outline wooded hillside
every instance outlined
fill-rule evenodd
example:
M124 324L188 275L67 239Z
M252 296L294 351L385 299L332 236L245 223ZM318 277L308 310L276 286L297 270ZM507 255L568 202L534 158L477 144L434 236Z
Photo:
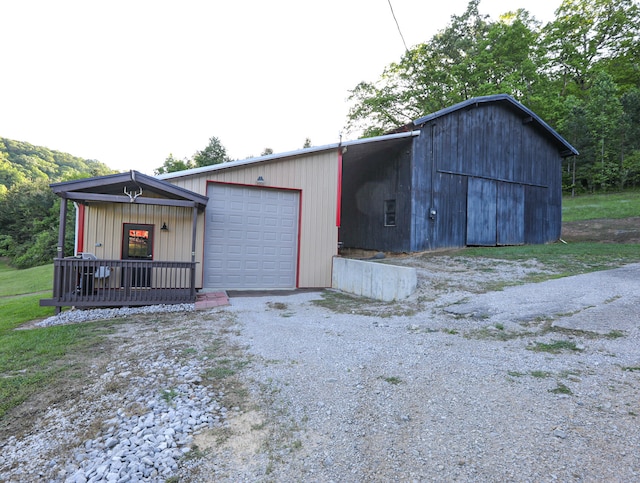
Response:
M49 188L49 183L109 174L116 172L97 160L88 160L57 151L23 142L0 138L0 256L8 257L12 265L21 268L25 268L51 262L56 251L60 201ZM66 253L73 251L73 230L67 230ZM73 226L73 210L69 210L69 226Z
M115 172L96 160L88 160L65 153L19 141L12 140L0 137L0 193L5 191L20 183L41 181L52 182L107 174Z

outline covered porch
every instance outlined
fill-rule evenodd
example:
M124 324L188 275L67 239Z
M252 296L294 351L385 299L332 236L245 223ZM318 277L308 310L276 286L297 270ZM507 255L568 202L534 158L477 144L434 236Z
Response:
M56 314L65 306L85 307L110 307L192 303L196 301L196 232L198 212L203 211L209 198L135 171L125 173L53 184L50 189L61 198L59 236L54 267L53 298L40 300L40 306L56 306ZM64 254L64 242L67 230L66 222L69 200L77 205L75 253Z

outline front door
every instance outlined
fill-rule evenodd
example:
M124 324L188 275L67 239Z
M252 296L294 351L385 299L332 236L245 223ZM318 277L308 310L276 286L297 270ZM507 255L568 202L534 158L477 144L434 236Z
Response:
M153 225L124 223L123 227L122 250L122 260L153 260ZM151 267L136 266L133 265L125 267L122 272L121 281L123 287L151 287Z

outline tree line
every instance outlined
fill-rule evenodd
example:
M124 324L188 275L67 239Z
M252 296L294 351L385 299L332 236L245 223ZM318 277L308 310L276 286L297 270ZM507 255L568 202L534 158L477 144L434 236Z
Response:
M409 49L398 62L388 65L378 80L361 82L349 92L351 105L347 121L347 130L369 136L379 135L425 115L473 97L502 93L510 94L539 115L581 152L578 158L569 158L563 167L563 186L566 192L579 193L636 187L640 182L640 16L638 4L635 0L564 0L555 13L555 18L544 25L524 9L506 13L495 21L479 12L480 0L471 0L463 14L452 16L448 25L429 40Z
M200 167L208 166L233 161L228 155L226 149L218 138L214 136L209 139L208 145L202 150L198 151L190 158L176 159L171 152L161 167L154 169L154 174L158 175ZM266 156L274 153L272 148L267 147L261 152L260 156ZM311 142L310 138L306 138L302 148L307 148L311 147Z
M54 195L49 187L49 183L111 174L115 172L96 160L87 160L64 153L18 141L0 138L0 256L9 258L10 263L20 269L50 263L56 253L60 204L60 198ZM65 252L73 252L74 232L68 229ZM69 210L68 226L74 226L73 210Z

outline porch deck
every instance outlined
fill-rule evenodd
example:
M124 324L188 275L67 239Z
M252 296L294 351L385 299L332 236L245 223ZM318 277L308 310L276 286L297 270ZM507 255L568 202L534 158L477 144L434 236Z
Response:
M40 306L55 306L58 312L63 306L88 307L111 307L167 304L194 303L196 299L195 278L195 262L84 259L76 257L54 259L54 286L52 299L40 299Z

